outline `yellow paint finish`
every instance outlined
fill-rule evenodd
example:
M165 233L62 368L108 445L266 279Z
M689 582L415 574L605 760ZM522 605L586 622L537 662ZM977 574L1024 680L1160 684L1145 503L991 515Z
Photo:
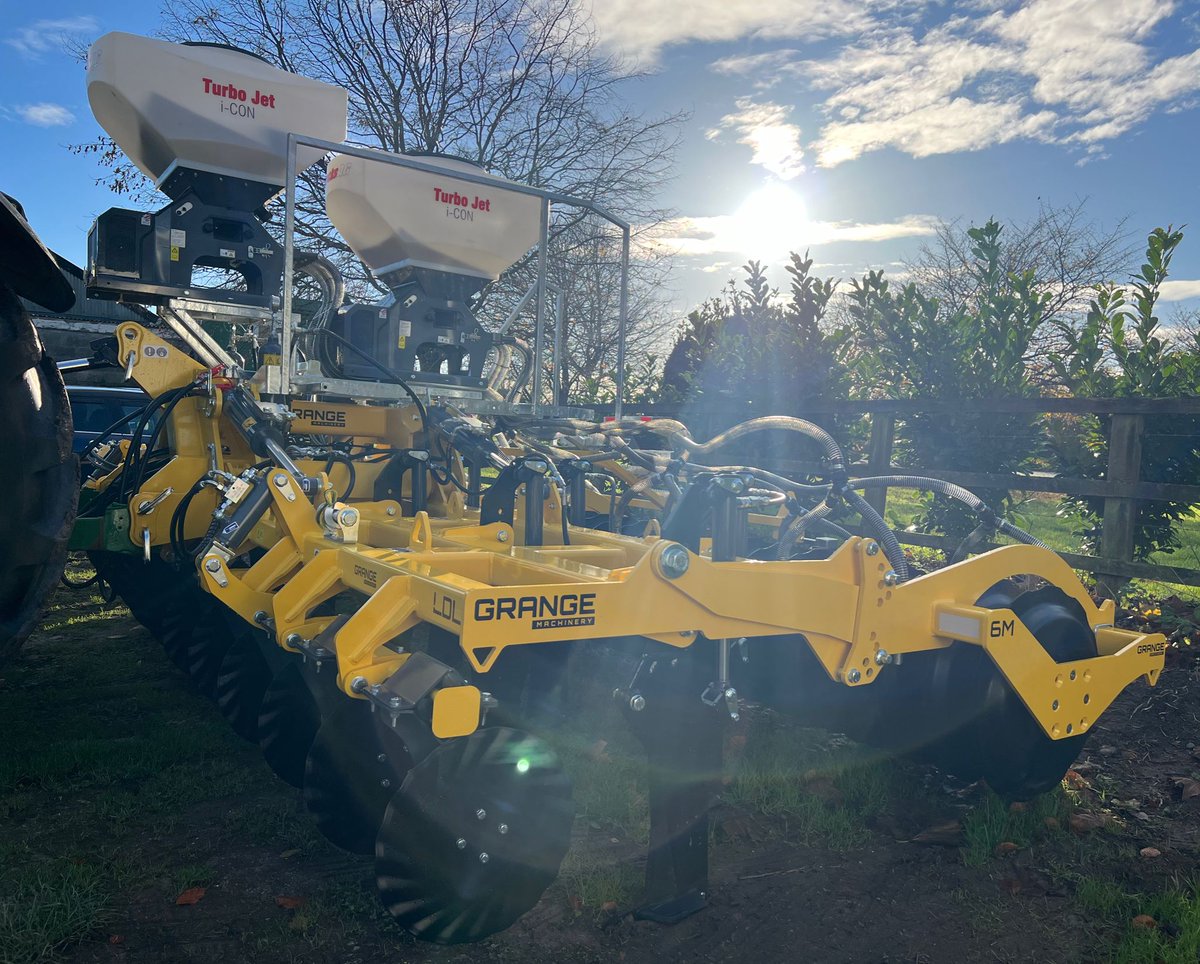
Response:
M470 685L441 688L433 693L432 732L438 739L446 739L468 736L478 728L481 708L481 692L477 687Z
M132 322L126 322L117 326L114 333L116 338L118 359L122 367L126 367L131 352L134 358L131 377L153 398L168 390L181 387L192 382L207 370L203 365L140 325Z

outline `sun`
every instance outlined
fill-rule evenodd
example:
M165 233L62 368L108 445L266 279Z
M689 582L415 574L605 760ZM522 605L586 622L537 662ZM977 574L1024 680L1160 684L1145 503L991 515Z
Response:
M806 206L800 194L784 183L775 182L763 186L749 195L733 215L733 222L740 250L749 257L769 262L778 262L794 250L802 250L807 240L809 224Z

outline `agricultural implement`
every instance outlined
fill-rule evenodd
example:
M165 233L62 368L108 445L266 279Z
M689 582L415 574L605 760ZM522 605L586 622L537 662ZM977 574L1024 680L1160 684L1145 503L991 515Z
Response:
M854 479L836 441L814 423L783 416L752 420L700 443L677 421L624 417L599 422L589 411L546 404L546 263L550 203L583 208L622 225L593 204L501 180L466 162L345 146L346 93L282 71L237 50L108 34L90 50L88 93L98 120L171 202L157 212L109 210L89 235L89 293L155 306L173 338L129 321L95 346L95 363L117 366L152 398L127 439L98 440L85 451L77 521L58 487L29 484L5 534L5 626L9 641L26 631L70 537L185 673L303 797L322 832L344 849L374 855L380 899L418 937L443 942L475 941L508 926L533 905L556 875L572 834L572 790L553 749L556 726L577 708L564 684L570 655L594 646L624 655L610 689L649 755L651 834L643 918L674 922L705 905L709 811L719 786L723 731L750 699L1023 798L1056 785L1112 699L1138 677L1157 682L1165 639L1115 629L1113 603L1097 605L1061 558L954 484L900 476ZM5 206L14 236L24 239L0 279L12 341L5 402L10 419L27 412L33 471L78 478L60 446L67 418L56 373L33 348L10 288L54 308L64 303L47 255ZM891 485L924 488L967 503L984 533L1002 533L1015 542L930 573L916 573L863 491ZM328 218L387 295L376 302L350 303L338 268L292 244L297 174L324 162ZM517 262L536 272L534 344L476 320L472 298ZM812 447L820 467L794 479L727 455L765 432L793 434ZM264 205L285 192L283 235L266 230ZM41 535L23 568L14 561L31 528ZM204 284L206 270L234 283Z

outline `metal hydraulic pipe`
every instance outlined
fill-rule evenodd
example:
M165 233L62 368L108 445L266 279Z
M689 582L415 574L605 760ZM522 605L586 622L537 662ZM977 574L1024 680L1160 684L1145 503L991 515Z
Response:
M622 229L621 279L618 333L616 389L614 407L614 417L619 420L622 416L625 379L626 334L628 310L628 273L630 253L630 227L626 223Z
M536 417L540 412L542 400L543 376L542 355L544 348L545 302L550 208L549 201L543 197L541 202L536 305L535 310L535 323L532 412Z
M294 241L297 165L297 148L299 139L295 133L289 133L285 182L284 256L282 302L282 319L280 336L281 354L281 393L288 396L291 392L292 370L292 319L295 258Z

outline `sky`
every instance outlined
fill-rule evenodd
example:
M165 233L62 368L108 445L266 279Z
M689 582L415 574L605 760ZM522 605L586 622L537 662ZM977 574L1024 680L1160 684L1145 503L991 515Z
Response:
M1165 315L1200 307L1200 0L590 0L601 42L642 74L623 88L630 103L650 114L687 111L674 178L662 186L662 204L677 213L658 233L676 261L669 285L680 312L718 291L750 257L769 263L775 283L787 283L781 267L788 251L811 249L820 275L852 277L871 267L902 279L904 260L917 254L940 220L976 225L991 216L1020 224L1036 215L1040 207L1084 203L1088 218L1111 227L1124 218L1133 241L1157 226L1190 224L1164 291ZM0 154L0 189L19 198L46 243L79 263L84 260L87 228L99 212L129 203L95 184L99 169L93 157L72 155L66 145L89 142L101 133L87 106L83 67L69 51L110 30L152 34L158 26L159 0L132 0L102 7L82 0L47 0L35 6L0 0L0 130L9 149Z

